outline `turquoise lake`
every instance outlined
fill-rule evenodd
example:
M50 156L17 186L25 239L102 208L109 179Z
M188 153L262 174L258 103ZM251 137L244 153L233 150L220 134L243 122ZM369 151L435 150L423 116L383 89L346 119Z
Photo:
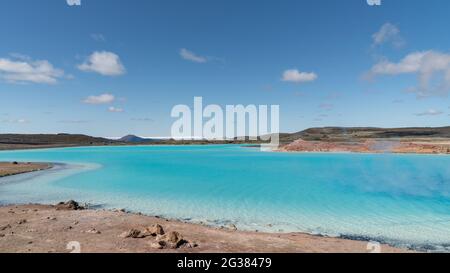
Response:
M425 250L450 251L450 156L433 155L353 154L286 153L262 152L258 149L231 145L211 145L207 146L148 146L88 147L0 152L0 161L27 161L64 163L51 170L8 177L0 179L0 204L33 203L52 203L72 199L93 204L103 208L123 208L148 214L216 225L235 224L239 229L278 232L301 232L373 240Z

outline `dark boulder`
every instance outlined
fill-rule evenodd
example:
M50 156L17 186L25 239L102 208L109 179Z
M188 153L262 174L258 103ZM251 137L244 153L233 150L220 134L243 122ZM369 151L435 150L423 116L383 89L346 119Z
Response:
M57 210L58 209L67 210L84 210L85 208L86 207L82 206L77 202L73 200L70 200L66 202L61 202L56 205Z

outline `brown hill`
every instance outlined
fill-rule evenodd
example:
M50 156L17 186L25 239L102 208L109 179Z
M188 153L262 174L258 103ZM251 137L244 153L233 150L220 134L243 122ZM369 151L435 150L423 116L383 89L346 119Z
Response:
M300 139L311 141L349 141L373 139L388 139L399 138L403 139L438 138L450 138L450 127L435 127L437 128L425 127L387 128L361 127L325 127L321 128L312 128L299 132L291 134L282 134L280 138L284 144Z
M54 147L77 146L102 145L107 145L116 144L117 142L112 140L84 135L78 134L0 134L0 149L8 149L39 148Z

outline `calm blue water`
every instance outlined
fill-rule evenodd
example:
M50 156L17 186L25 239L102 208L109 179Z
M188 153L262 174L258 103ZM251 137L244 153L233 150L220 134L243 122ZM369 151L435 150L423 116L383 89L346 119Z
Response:
M402 246L450 251L450 156L414 155L318 154L298 154L261 152L257 149L228 145L210 146L95 147L0 152L0 161L28 161L57 162L69 164L49 171L16 176L0 179L0 204L37 202L50 203L71 199L101 205L107 208L124 208L149 214L217 225L234 224L241 229L280 232L297 231L335 236L341 235L354 237L369 238Z

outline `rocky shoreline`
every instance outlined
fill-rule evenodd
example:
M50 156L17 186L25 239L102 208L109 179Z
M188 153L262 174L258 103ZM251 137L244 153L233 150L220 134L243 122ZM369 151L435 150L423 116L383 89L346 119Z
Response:
M0 252L46 253L50 252L63 253L78 251L85 253L224 253L256 253L267 252L290 253L367 253L374 250L368 242L311 235L300 233L290 233L282 234L240 231L233 227L216 228L157 217L146 216L139 213L130 213L123 210L96 210L88 209L73 201L59 203L55 205L13 205L0 207ZM380 252L396 253L411 252L404 249L400 249L386 245L380 245Z

